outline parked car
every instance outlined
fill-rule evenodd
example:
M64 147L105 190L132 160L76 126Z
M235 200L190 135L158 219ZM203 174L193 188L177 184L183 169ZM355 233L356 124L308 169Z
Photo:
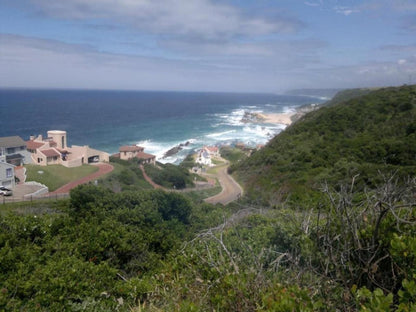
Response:
M0 195L7 196L11 196L13 194L12 190L9 189L3 186L0 186Z

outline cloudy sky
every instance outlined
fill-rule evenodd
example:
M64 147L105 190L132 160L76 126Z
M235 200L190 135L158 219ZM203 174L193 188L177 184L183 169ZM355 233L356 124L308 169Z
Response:
M292 88L346 88L351 87L397 85L416 81L416 0L222 0L0 0L0 87L162 90L267 92L280 93Z

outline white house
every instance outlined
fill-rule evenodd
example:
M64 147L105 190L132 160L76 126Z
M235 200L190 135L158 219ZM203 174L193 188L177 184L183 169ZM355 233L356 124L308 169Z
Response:
M10 164L5 161L5 157L0 156L0 185L3 186L10 188L14 188L15 184L15 178L14 165Z
M204 149L209 152L210 156L218 157L220 156L219 149L217 146L204 146Z
M18 136L12 136L8 137L0 137L0 157L5 155L5 162L16 166L20 166L24 164L31 163L31 156L27 149L26 143L23 139Z
M197 157L195 162L203 165L212 166L211 156L208 150L204 147L198 152Z

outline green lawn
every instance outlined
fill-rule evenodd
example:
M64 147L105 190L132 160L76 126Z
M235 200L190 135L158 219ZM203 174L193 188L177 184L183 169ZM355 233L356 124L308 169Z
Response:
M218 174L218 171L225 166L229 166L225 163L221 163L220 165L217 165L213 167L208 167L206 171L206 173L211 174Z
M222 190L222 188L218 183L218 181L217 180L216 186L212 188L200 190L191 191L182 193L184 195L190 198L194 201L197 202L201 202L206 198L219 194Z
M83 165L79 167L72 168L68 168L61 165L40 166L34 165L26 165L27 173L27 177L26 181L35 181L41 183L45 185L49 188L49 191L53 191L66 184L70 182L78 179L88 175L94 172L98 171L98 167L93 166L89 165Z

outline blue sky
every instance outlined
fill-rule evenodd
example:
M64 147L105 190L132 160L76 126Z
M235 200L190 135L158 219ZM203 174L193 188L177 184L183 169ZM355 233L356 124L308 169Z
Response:
M62 1L42 0L1 0L0 5L0 87L57 88L155 90L271 92L279 93L296 88L341 88L398 85L416 81L416 0L259 0L255 1L239 0L69 0Z

